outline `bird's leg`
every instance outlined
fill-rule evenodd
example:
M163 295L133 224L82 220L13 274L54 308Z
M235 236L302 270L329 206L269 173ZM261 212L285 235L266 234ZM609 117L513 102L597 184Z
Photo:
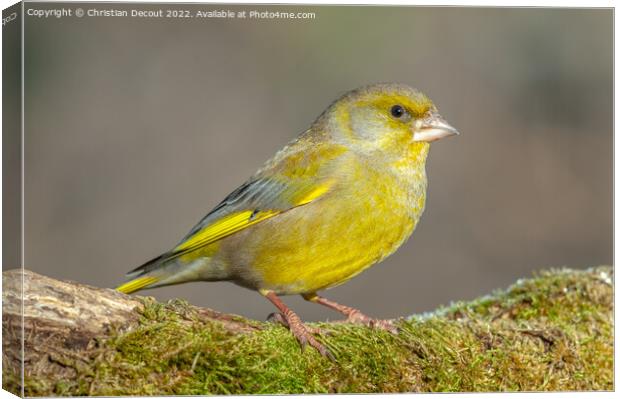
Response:
M315 337L312 334L312 330L304 324L296 313L286 306L274 292L265 290L260 292L278 308L283 318L283 324L285 324L298 341L303 351L306 345L308 344L317 350L322 355L333 361L336 361L334 357L324 345L317 341Z
M315 293L311 293L309 294L302 294L302 296L305 300L325 306L337 311L346 316L348 322L366 325L366 326L386 330L392 333L398 333L398 329L393 324L391 320L374 319L364 314L357 309L347 306L339 304L320 296Z

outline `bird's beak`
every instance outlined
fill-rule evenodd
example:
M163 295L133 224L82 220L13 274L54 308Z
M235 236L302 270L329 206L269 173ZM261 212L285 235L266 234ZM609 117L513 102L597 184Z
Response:
M442 138L456 135L460 135L458 131L444 120L439 114L435 113L423 119L416 121L414 127L414 141L421 142L432 142Z

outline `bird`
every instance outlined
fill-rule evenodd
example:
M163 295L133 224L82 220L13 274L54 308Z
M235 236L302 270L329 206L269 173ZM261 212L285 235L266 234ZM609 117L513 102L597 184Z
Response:
M321 296L318 292L340 285L392 254L410 237L419 222L426 205L427 178L425 165L431 142L460 133L439 114L436 106L425 94L404 83L378 83L363 86L345 93L327 107L309 127L280 150L255 173L204 216L173 248L127 273L128 281L115 288L126 295L140 290L196 281L229 281L258 292L276 306L275 319L287 327L303 349L309 344L322 355L333 360L333 355L316 337L317 330L306 325L297 314L282 301L281 296L300 295L306 300L332 309L344 315L347 321L394 332L392 321L373 319L355 308L339 304Z

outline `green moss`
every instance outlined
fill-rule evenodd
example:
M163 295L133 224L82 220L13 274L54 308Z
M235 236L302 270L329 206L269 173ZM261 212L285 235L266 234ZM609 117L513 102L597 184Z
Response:
M325 393L332 392L492 391L543 390L613 390L613 340L611 267L598 267L587 271L557 270L542 272L530 279L520 281L508 289L472 302L462 302L426 315L412 317L398 322L402 332L398 335L343 323L315 324L332 334L319 337L338 359L335 363L322 358L316 351L309 349L302 353L296 341L284 327L267 323L249 322L260 329L254 332L232 333L222 324L202 319L194 308L181 301L162 304L147 299L139 326L125 334L115 333L84 354L90 362L77 367L75 380L44 384L40 375L26 378L26 395L156 395Z

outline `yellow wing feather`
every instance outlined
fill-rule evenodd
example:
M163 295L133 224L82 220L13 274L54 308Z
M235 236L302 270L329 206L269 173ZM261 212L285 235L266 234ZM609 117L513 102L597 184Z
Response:
M269 210L256 212L251 210L247 210L228 215L207 226L176 247L173 251L186 253L197 248L214 242L220 239L280 213L280 211Z
M324 184L318 186L314 188L307 193L300 197L296 202L296 206L304 205L311 202L325 194L329 190L333 184L333 181L329 181Z

